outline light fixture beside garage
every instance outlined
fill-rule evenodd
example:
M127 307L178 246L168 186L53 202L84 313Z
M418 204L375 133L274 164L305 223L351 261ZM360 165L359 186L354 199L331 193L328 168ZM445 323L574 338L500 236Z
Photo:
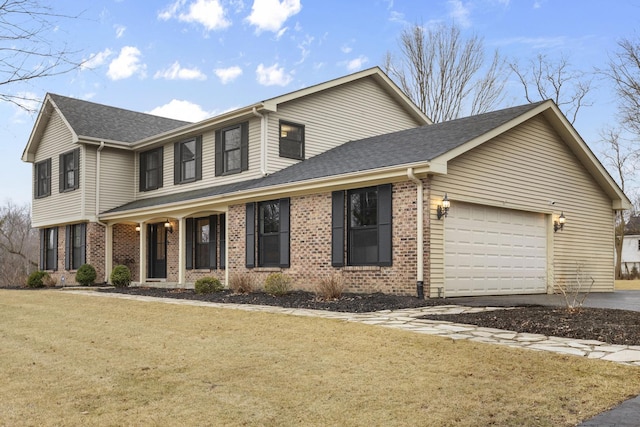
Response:
M557 232L558 230L562 231L564 227L566 221L566 217L564 216L564 212L561 212L560 216L559 216L557 221L554 221L554 232Z
M449 201L447 193L446 192L442 201L442 204L437 206L437 217L438 219L442 219L443 217L447 217L449 211L450 205L450 201Z

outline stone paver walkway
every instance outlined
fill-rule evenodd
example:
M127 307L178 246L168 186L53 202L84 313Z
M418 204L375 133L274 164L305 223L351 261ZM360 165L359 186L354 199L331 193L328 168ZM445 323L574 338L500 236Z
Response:
M467 340L540 351L547 351L640 366L640 346L612 345L598 341L573 339L516 332L441 321L418 319L425 314L450 314L471 313L515 308L495 307L472 307L456 305L450 305L394 310L388 310L370 313L344 313L319 310L283 308L279 307L242 304L214 303L200 301L152 297L78 290L70 290L66 292L85 295L167 303L171 304L201 306L263 312L269 312L301 316L318 317L341 320L404 330L422 334L435 335L455 340Z

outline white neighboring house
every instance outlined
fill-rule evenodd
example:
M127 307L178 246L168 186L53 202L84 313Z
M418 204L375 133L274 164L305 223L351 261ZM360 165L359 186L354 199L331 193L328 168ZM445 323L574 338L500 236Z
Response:
M622 249L622 253L621 266L623 275L629 275L635 266L636 272L640 272L640 216L632 216L629 220L625 227L625 232Z

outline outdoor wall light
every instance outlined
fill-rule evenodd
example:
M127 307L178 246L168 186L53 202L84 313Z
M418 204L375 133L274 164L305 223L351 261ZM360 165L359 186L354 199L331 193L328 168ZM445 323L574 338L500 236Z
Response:
M165 229L166 229L171 233L173 232L173 228L171 222L167 219L165 223L164 224Z
M135 232L140 232L141 228L140 225L136 225L135 230L137 231Z
M446 192L442 201L442 204L437 206L437 217L438 219L442 219L443 217L447 217L449 211L450 205L450 201L449 201L447 193Z
M565 217L563 212L561 212L560 216L559 216L557 221L554 221L554 232L557 232L558 230L562 231L564 227L566 221L566 217Z

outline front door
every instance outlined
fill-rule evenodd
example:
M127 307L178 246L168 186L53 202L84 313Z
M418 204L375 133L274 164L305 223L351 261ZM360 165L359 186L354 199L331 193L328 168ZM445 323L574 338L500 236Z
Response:
M153 279L166 279L167 263L166 264L167 241L167 231L163 223L148 224L148 251L149 255L148 270L148 278Z

